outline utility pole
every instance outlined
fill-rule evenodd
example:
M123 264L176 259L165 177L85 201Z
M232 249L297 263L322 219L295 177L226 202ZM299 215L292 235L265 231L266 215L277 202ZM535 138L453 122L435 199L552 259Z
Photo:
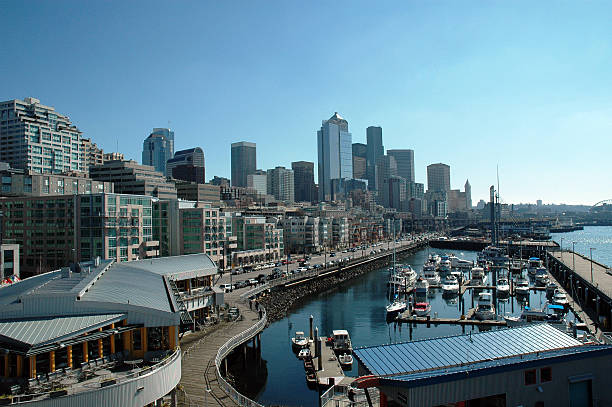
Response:
M572 242L572 255L573 267L572 269L575 273L575 243L577 242Z
M597 249L593 248L590 248L590 254L591 270L591 282L593 285L593 264L592 251Z

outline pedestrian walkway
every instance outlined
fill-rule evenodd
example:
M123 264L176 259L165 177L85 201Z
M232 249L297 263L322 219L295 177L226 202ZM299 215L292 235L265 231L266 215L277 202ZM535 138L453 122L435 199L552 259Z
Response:
M238 308L242 317L233 322L222 323L218 328L203 334L195 341L187 336L182 363L182 375L180 383L182 391L179 397L179 405L188 407L205 406L237 406L236 402L223 391L218 382L216 373L215 358L220 347L233 337L257 323L259 316L257 312L249 309L249 306L226 298L231 305Z

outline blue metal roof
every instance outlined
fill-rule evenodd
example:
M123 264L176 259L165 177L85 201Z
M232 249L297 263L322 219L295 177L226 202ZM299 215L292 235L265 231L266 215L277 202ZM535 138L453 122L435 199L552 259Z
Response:
M580 346L581 342L545 323L544 323L509 329L503 329L473 334L430 339L396 344L375 346L356 349L354 352L360 363L373 375L382 376L406 374L465 365L505 358L509 358L527 354Z

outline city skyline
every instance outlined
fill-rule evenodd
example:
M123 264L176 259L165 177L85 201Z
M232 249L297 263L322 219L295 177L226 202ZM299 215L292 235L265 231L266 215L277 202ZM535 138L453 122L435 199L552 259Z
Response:
M35 1L36 7L11 2L0 19L6 40L4 75L13 79L4 83L2 101L31 96L67 115L83 134L108 151L119 151L140 162L143 140L154 127L170 127L176 134L175 151L200 145L207 156L207 174L230 177L229 145L243 139L258 143L258 168L290 167L291 161L317 161L313 133L321 119L337 111L350 122L353 143L364 143L367 126L382 126L384 149L414 149L416 182L426 182L426 166L439 161L452 166L452 188L459 188L470 178L474 203L488 196L488 187L496 183L496 168L499 164L501 199L509 203L530 202L592 204L612 196L606 172L602 170L610 144L612 102L608 98L612 84L609 77L611 28L607 21L610 4L554 5L524 3L529 9L493 3L478 7L462 7L451 3L398 5L392 14L386 5L350 8L340 2L325 8L347 13L347 24L322 35L312 32L312 20L332 21L334 13L321 13L321 7L298 9L295 5L282 3L263 12L251 5L194 4L192 8L147 3L148 7L122 3L123 20L114 19L115 7L99 3L86 8L76 3L47 4ZM73 58L46 64L44 76L39 67L51 58L54 43L63 43ZM316 62L332 57L348 61L350 69L335 69L326 62L320 69ZM147 23L160 15L168 18L164 27L150 27ZM253 15L259 16L266 30L253 34ZM281 16L304 15L286 28ZM226 29L224 21L230 13L238 24ZM126 45L122 51L110 45L119 41ZM26 61L22 48L30 49ZM373 17L379 24L365 24ZM184 48L171 45L184 42Z

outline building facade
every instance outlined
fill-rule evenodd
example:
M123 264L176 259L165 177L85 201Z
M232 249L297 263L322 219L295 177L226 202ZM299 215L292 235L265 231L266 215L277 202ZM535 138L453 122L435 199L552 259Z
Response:
M296 162L292 162L292 169L294 173L294 183L295 201L300 202L312 202L316 201L317 197L315 194L314 171L314 162L298 161Z
M26 170L33 173L52 173L56 174L68 171L88 171L83 160L84 154L81 143L82 132L71 122L69 117L58 113L53 107L42 105L38 99L29 97L22 100L17 99L0 102L0 161L9 163L13 168Z
M371 126L366 129L367 148L367 152L366 175L368 180L369 190L376 190L376 166L378 159L384 155L384 148L382 138L382 127Z
M174 183L166 180L166 177L151 166L147 165L142 165L132 160L128 161L112 161L90 169L90 177L94 180L112 182L116 193L146 195L163 199L171 199L176 198L176 189Z
M219 204L221 200L220 187L212 184L202 184L184 181L177 181L175 185L178 199L201 202L210 202L215 204Z
M82 156L84 167L87 172L92 166L100 165L104 163L104 154L103 150L96 145L90 138L81 138L81 146Z
M240 142L232 143L231 148L231 185L239 187L247 187L247 176L255 172L257 168L256 155L256 143L248 142Z
M291 203L295 201L294 184L294 175L293 170L280 166L273 169L269 169L267 172L267 186L268 194L274 196L276 200L284 202Z
M310 216L292 216L283 219L283 234L285 247L289 253L299 254L300 253L315 253L320 251L319 236L319 218Z
M283 230L275 221L268 221L264 216L247 216L240 213L232 213L232 232L236 239L237 250L232 253L232 261L233 265L238 266L250 265L270 261L277 261L281 259L285 253Z
M263 195L268 194L268 176L267 172L258 170L251 174L247 175L247 187L254 189L258 193Z
M353 179L367 179L367 170L366 172L367 164L367 145L362 143L352 143L353 165Z
M385 207L390 207L390 188L391 178L397 176L397 165L394 157L386 155L379 157L375 167L376 179L376 188L378 195L378 202Z
M446 164L440 163L432 164L427 166L427 175L428 191L450 191L450 166Z
M319 202L335 200L336 195L343 192L343 181L353 178L352 157L352 136L348 129L348 122L336 113L329 119L323 121L321 129L317 132L318 160Z
M205 184L205 159L203 150L199 147L177 151L174 155L174 157L168 160L166 166L168 176L176 179L193 182L201 184Z
M166 165L168 160L172 158L174 154L174 132L169 129L159 128L155 128L143 143L142 164L154 167L156 171L160 172L166 176L169 176Z
M394 157L397 165L397 175L405 179L409 182L415 182L414 152L413 150L409 149L392 149L387 151L387 155Z

